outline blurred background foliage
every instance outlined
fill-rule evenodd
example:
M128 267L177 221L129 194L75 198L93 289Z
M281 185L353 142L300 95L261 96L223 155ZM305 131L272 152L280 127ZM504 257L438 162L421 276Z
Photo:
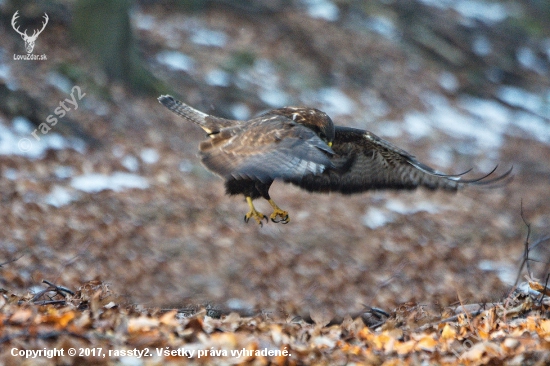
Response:
M50 14L50 22L59 24L70 31L72 41L80 45L93 57L109 79L122 81L135 91L153 95L167 89L167 83L158 81L149 70L143 59L147 52L131 24L130 16L137 7L153 7L164 11L196 14L216 9L230 13L256 23L275 24L278 31L274 38L292 38L304 57L317 65L319 72L316 76L326 85L337 84L336 63L344 62L345 75L349 83L359 88L371 85L374 71L371 64L376 55L364 54L342 60L341 50L331 50L318 43L314 31L300 25L300 17L291 16L317 4L328 6L328 17L335 11L338 15L333 22L338 26L352 31L355 37L384 37L411 54L422 53L429 60L467 80L463 87L467 92L479 95L490 95L491 91L486 82L520 85L529 89L531 77L517 58L522 46L531 49L523 58L535 58L533 68L545 69L548 65L548 38L550 34L550 2L539 0L517 1L483 1L485 14L476 14L466 20L457 18L456 13L474 11L476 1L450 1L408 0L374 1L340 0L332 2L321 0L234 1L222 0L139 1L123 0L37 1L7 0L0 9L4 27L9 27L11 15L18 9L25 16L20 19L23 28L39 22L44 11ZM240 68L251 67L254 61L254 50L244 49L235 53L222 67L231 74ZM319 17L327 17L321 13Z

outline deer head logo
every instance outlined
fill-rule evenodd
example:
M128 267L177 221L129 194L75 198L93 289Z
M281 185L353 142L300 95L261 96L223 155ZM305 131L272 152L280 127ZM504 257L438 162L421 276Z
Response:
M34 30L32 36L27 35L27 30L24 32L19 31L19 27L16 27L16 20L19 16L17 10L12 18L11 24L14 30L21 35L25 43L26 52L30 54L33 51L35 44L37 38L47 25L49 19L47 14L44 13L45 22L43 22L42 28L40 31Z

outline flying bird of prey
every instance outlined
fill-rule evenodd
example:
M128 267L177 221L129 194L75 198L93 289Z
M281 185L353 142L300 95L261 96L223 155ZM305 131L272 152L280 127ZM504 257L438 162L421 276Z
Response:
M335 125L327 114L316 109L304 107L288 107L272 110L248 121L230 120L205 114L167 95L158 97L159 102L176 114L200 126L208 135L208 139L200 143L199 148L202 161L207 168L225 179L226 193L230 195L243 194L251 210L244 217L247 223L251 217L261 225L266 216L255 209L252 200L262 197L268 201L274 210L270 217L273 222L289 223L289 214L277 206L268 193L271 184L277 179L294 184L310 192L339 192L345 194L357 193L373 189L412 189L421 187L454 191L466 185L486 185L501 181L509 176L511 169L498 177L488 178L497 168L481 178L473 179L463 179L462 174L454 175L443 174L420 162L412 155L368 131Z

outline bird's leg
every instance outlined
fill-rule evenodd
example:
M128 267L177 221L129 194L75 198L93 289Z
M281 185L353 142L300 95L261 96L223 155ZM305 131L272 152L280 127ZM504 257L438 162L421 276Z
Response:
M247 224L251 217L255 219L260 226L263 226L262 221L265 218L267 223L269 221L268 220L266 216L255 209L252 198L250 196L246 196L246 200L250 208L250 211L245 215L244 220Z
M288 212L283 210L277 206L275 202L271 199L268 199L268 201L272 207L273 207L274 211L270 216L270 218L273 222L278 223L286 224L290 221L289 217ZM281 220L276 220L280 215Z

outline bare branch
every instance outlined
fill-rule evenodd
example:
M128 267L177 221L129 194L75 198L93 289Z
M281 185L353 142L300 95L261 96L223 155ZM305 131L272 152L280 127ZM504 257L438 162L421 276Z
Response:
M46 300L38 301L39 297L40 298L49 292L53 292L57 295L59 295L66 299L66 294L74 295L74 292L64 287L56 285L46 280L41 281L49 286L47 288L35 294L31 300L34 303L38 305L42 305L46 303L57 303L57 301L61 301L64 302L65 300L53 300L50 296L50 300Z
M1 263L0 262L0 267L5 266L3 265L9 264L15 262L24 256L24 254L23 254L18 257L13 259L11 259L5 262Z
M527 233L526 238L524 244L524 249L522 261L517 274L516 280L513 287L517 287L521 275L522 269L523 271L524 266L527 266L528 275L531 276L531 273L529 263L529 240L531 232L531 225L527 221L524 215L523 206L523 202L521 199L520 206L520 214L523 221L527 228Z

